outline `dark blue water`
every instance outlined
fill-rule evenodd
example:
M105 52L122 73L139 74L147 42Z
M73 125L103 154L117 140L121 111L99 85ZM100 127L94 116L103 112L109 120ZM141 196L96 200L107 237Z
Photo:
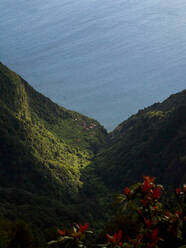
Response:
M21 75L35 88L59 104L97 119L110 131L118 124L140 108L162 100L172 93L179 91L186 88L186 0L180 0L51 0L0 0L0 60Z

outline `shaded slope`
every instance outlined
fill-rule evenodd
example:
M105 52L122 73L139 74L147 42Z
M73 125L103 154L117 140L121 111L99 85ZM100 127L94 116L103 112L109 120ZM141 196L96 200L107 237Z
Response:
M103 179L107 186L117 190L121 189L124 185L133 183L141 178L142 175L152 175L157 177L158 181L172 187L178 186L180 183L184 183L186 179L186 89L184 91L171 96L166 100L164 102L155 104L138 112L138 113L122 123L111 133L111 143L96 157L95 161L97 173L102 176Z

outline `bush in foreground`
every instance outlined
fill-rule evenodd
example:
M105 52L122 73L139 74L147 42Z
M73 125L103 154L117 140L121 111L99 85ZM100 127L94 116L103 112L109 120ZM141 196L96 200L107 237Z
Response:
M176 247L184 248L186 244L185 236L186 214L186 187L184 184L183 188L177 188L175 194L175 199L174 204L167 204L163 196L164 190L163 186L159 184L155 184L155 177L144 176L144 181L131 186L124 189L124 193L117 196L118 209L120 218L127 216L132 219L134 219L137 226L134 232L130 236L126 234L124 226L121 230L118 226L113 234L107 233L105 243L96 245L103 248L163 248L171 247L178 248ZM49 246L57 247L72 248L79 247L86 248L85 242L88 238L86 235L89 224L81 225L76 224L70 232L59 230L58 231L60 237L56 240L49 242Z

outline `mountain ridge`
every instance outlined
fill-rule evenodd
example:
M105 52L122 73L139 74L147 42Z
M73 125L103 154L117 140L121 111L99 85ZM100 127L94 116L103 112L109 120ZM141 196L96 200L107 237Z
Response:
M129 184L140 179L144 174L148 175L148 174L156 176L159 182L176 187L180 184L185 182L186 178L185 168L186 164L185 158L186 146L186 89L181 92L173 95L161 103L156 103L151 106L137 112L137 114L133 115L127 120L121 123L111 134L111 143L97 158L97 164L101 163L105 164L105 172L112 171L107 175L108 179L112 175L116 174L114 183L110 182L113 185L117 185L122 182L121 174L129 173L123 177L123 184ZM176 168L176 163L180 171L174 181L173 172ZM166 168L170 168L167 170L169 181L166 177ZM104 178L106 174L102 173ZM173 161L170 160L172 156Z
M24 208L26 208L30 221L38 225L39 218L45 223L59 223L59 221L74 219L73 211L77 219L87 219L89 214L83 203L85 197L79 193L83 185L81 178L81 170L90 164L95 153L99 146L106 142L108 138L106 131L97 121L59 106L33 89L27 82L2 64L0 64L0 164L0 181L1 195L5 202L0 204L1 213L5 213L5 217L12 218L20 218ZM51 200L51 207L54 201L56 207L52 209L47 202ZM23 199L20 204L19 197L13 197L16 191L19 196ZM31 195L30 204L27 203L28 199L27 195ZM42 206L43 210L41 215L38 214ZM53 220L49 219L50 214L53 216ZM80 209L86 209L83 213ZM89 203L94 205L98 202ZM35 218L31 218L34 214ZM59 212L56 215L55 211ZM35 202L33 209L33 202Z
M156 103L140 111L123 122L109 134L97 121L70 110L61 107L54 103L48 98L37 92L23 79L0 62L0 188L1 199L0 206L1 213L6 217L12 219L21 218L38 227L45 227L65 225L75 221L87 221L95 226L103 222L110 214L109 204L112 194L120 192L124 186L138 181L143 174L156 176L158 182L163 183L168 187L174 187L186 181L186 174L185 170L186 162L186 90L171 96L161 103Z

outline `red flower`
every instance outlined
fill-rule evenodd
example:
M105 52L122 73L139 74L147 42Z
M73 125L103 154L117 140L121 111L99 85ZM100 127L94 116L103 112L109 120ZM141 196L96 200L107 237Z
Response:
M60 229L57 230L59 235L64 236L65 235L65 231L63 231Z
M144 207L150 202L147 200L142 199L141 202Z
M146 181L148 183L153 183L155 179L155 177L145 176L143 176L144 180L144 183Z
M152 193L152 195L153 199L157 199L160 198L161 194L161 190L158 186L158 188L155 188Z
M175 213L176 217L180 217L182 215L182 211L177 210Z
M80 224L79 227L79 232L83 233L87 230L89 226L87 222L84 226Z
M121 229L118 233L114 233L114 234L115 235L111 236L108 234L106 234L108 241L111 242L111 243L117 245L115 244L119 244L121 247L123 243L121 242L122 236L122 231Z
M149 228L150 228L152 224L152 222L148 219L144 218L144 221L148 229Z
M137 237L136 245L140 244L142 239L143 239L143 235L141 234L140 233Z
M176 188L176 194L180 194L181 193L181 189L180 188Z
M153 208L155 211L158 210L158 206L154 206Z
M142 215L142 211L139 209L137 209L137 212L140 214L138 215Z
M126 196L130 194L131 190L127 187L124 189L124 193Z
M146 176L142 177L144 178L144 182L142 188L143 192L148 192L154 185L154 183L153 183L155 179L155 177Z
M157 228L153 230L151 234L152 241L157 241L158 239L158 228Z

